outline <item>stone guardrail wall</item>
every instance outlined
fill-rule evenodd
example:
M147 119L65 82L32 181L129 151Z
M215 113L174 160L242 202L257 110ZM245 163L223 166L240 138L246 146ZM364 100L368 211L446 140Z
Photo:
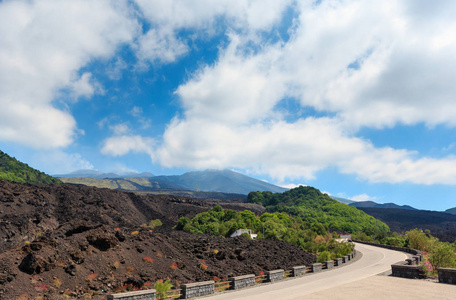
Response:
M305 274L307 271L307 266L303 265L304 266L298 266L292 267L292 276L295 277Z
M107 300L155 300L156 298L156 291L155 289L151 289L149 290L137 291L122 293L109 295L107 296Z
M456 284L456 269L452 268L437 268L438 278L439 282L442 283L452 284Z
M335 265L334 260L330 260L332 261L326 261L325 263L326 269L330 269L334 267Z
M245 275L241 276L231 277L228 279L230 282L230 287L235 290L251 286L255 285L255 275L253 274L248 274L250 275Z
M284 279L284 270L282 269L277 270L269 271L265 272L265 275L267 275L267 282L273 282Z
M297 277L309 273L319 272L323 269L330 269L336 266L340 266L356 256L356 249L353 253L347 256L322 263L315 263L310 266L300 266L292 267L291 272L291 277ZM180 299L186 299L214 294L215 290L215 281L206 281L180 285L182 292ZM137 291L108 295L107 300L156 300L156 290L151 290ZM250 274L241 276L231 277L227 280L230 282L230 289L234 290L244 288L255 285L255 274ZM285 278L285 271L282 269L265 272L267 278L266 282L274 282Z
M321 271L323 267L322 264L323 263L315 263L311 265L312 271L312 272L316 273L314 272L318 272Z
M392 272L392 276L406 278L416 278L421 279L419 278L424 278L423 268L422 266L414 265L409 265L407 261L402 261L391 265Z
M213 294L215 291L214 281L207 281L203 282L199 282L187 284L183 284L181 285L182 291L182 299L187 299L206 295Z

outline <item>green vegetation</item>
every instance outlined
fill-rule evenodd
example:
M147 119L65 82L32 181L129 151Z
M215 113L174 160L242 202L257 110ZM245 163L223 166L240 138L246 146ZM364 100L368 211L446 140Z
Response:
M1 151L0 152L0 179L23 183L40 184L60 183L59 180L44 173L32 168Z
M221 236L228 237L238 229L249 229L258 234L258 239L264 238L282 240L298 246L307 251L318 254L326 251L324 257L336 258L349 254L352 250L352 243L340 243L336 241L337 234L327 232L324 226L319 227L315 231L315 224L305 221L300 217L291 216L285 213L265 213L258 217L253 212L246 210L242 212L238 212L228 209L224 209L220 206L216 206L209 211L198 214L191 220L186 217L182 217L178 222L175 229L182 230L196 234L210 234L216 236Z
M437 238L432 236L429 230L413 229L402 235L395 233L391 233L381 236L376 236L376 242L383 244L395 246L413 248L422 251L424 256L423 267L428 275L435 275L435 271L437 267L456 268L456 242L452 243L444 242L439 241ZM354 240L373 241L373 237L359 234L352 236Z
M157 299L167 299L167 293L173 286L170 281L170 279L165 280L167 281L160 280L156 281L154 285L155 290L156 288L157 295Z
M298 217L310 224L311 229L319 234L323 234L328 231L332 231L337 230L352 233L363 233L369 236L390 232L389 227L384 223L379 221L354 207L352 207L334 200L327 195L312 187L307 187L301 186L282 193L260 192L251 192L248 196L248 202L260 204L266 207L268 212L281 212Z
M149 223L148 227L152 229L156 227L158 227L162 225L163 225L160 219L154 219L156 220L151 220Z

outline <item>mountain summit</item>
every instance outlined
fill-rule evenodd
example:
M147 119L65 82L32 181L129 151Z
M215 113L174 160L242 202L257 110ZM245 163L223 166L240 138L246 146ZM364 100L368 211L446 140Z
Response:
M181 175L164 176L154 176L150 173L135 173L136 176L127 175L121 176L111 173L103 173L91 170L81 170L65 175L55 175L67 183L72 183L134 191L138 190L143 191L163 189L170 190L192 191L203 192L217 192L246 195L253 191L268 191L276 193L281 193L289 189L281 187L229 170L210 170L189 172Z
M151 178L154 180L164 182L181 186L189 190L218 192L242 194L246 195L253 191L268 191L281 193L289 189L281 187L244 175L240 173L225 169L226 170L210 170L189 172L176 176L158 176Z

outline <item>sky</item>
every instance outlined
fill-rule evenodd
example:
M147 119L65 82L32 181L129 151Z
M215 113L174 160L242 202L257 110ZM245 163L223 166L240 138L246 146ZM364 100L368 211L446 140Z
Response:
M394 1L296 0L174 0L14 1L2 0L0 7L0 149L35 168L50 174L60 174L82 169L92 169L104 172L151 172L157 175L181 174L188 171L211 169L229 169L282 186L310 185L332 195L357 200L371 200L381 203L407 204L420 209L441 210L456 207L456 2L413 0Z

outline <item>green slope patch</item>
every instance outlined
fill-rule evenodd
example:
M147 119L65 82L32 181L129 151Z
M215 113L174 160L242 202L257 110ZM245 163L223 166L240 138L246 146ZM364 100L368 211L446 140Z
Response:
M324 231L332 230L345 231L351 233L357 233L362 232L368 235L372 235L378 232L390 232L389 227L384 223L378 220L358 209L339 202L322 193L317 188L301 186L300 187L292 189L283 193L259 192L251 192L248 196L248 202L260 204L264 206L268 212L281 212L298 217L313 225L316 231L320 227L324 227Z
M5 153L0 150L0 179L23 183L40 184L45 184L56 183L61 182L55 178L28 166L28 165L19 161Z

